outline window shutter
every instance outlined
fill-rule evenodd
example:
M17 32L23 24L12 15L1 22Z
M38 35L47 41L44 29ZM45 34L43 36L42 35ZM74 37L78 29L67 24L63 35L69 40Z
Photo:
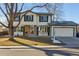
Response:
M39 23L40 21L40 15L39 17Z
M33 20L33 14L32 16L32 22Z
M48 15L47 17L47 23L48 21Z
M30 19L29 18L28 14L27 16L26 14L26 20Z

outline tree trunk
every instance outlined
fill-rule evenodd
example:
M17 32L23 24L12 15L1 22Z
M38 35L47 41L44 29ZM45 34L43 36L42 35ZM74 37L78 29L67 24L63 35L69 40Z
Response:
M9 40L14 40L14 33L13 22L14 19L13 8L10 13L10 17L9 15L10 19L9 26Z
M14 33L13 26L14 25L10 24L9 29L9 40L14 40Z

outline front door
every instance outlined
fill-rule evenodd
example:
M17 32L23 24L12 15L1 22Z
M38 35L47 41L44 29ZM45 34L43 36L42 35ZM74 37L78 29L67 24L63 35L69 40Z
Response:
M26 25L25 28L25 34L30 34L30 26Z
M36 31L35 28L36 30L35 26L31 25L26 25L25 28L25 35L32 35L36 34Z

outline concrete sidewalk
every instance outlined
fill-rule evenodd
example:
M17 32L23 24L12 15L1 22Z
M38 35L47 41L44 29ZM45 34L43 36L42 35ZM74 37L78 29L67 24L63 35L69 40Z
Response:
M79 56L79 49L65 48L56 48L58 47L50 49L45 50L33 49L0 49L0 56Z
M56 48L61 47L63 46L57 46L53 45L51 46L30 46L32 47L25 46L0 46L0 49L31 49L33 47L38 48L54 48L58 47Z

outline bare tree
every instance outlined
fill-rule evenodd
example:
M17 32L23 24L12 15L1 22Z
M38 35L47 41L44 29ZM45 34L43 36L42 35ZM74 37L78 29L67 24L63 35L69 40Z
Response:
M15 26L18 27L21 22L21 20L22 20L23 16L35 8L40 8L43 7L47 5L47 3L40 6L40 5L36 5L36 6L34 6L28 10L23 11L23 6L24 6L24 3L21 4L21 6L19 6L19 4L16 3L5 3L5 4L3 4L5 6L5 10L0 6L0 9L1 11L4 15L6 17L8 25L6 25L4 23L0 22L0 24L2 24L3 26L9 29L9 35L11 36L9 37L10 40L13 40L14 39L14 36L13 35L14 35L14 31L13 28L14 28L13 24L17 16L20 16L21 15L21 13L23 13L22 16L20 17L18 24ZM6 10L6 11L5 11Z
M48 11L48 12L53 14L53 18L52 16L51 18L52 23L54 21L62 20L62 8L63 4L57 3L48 3L45 7ZM53 29L53 41L54 43L56 38L55 37L55 31Z
M62 15L63 13L62 8L63 4L59 3L48 3L47 6L44 7L50 12L48 13L52 13L53 15L52 20L55 21L62 20Z

